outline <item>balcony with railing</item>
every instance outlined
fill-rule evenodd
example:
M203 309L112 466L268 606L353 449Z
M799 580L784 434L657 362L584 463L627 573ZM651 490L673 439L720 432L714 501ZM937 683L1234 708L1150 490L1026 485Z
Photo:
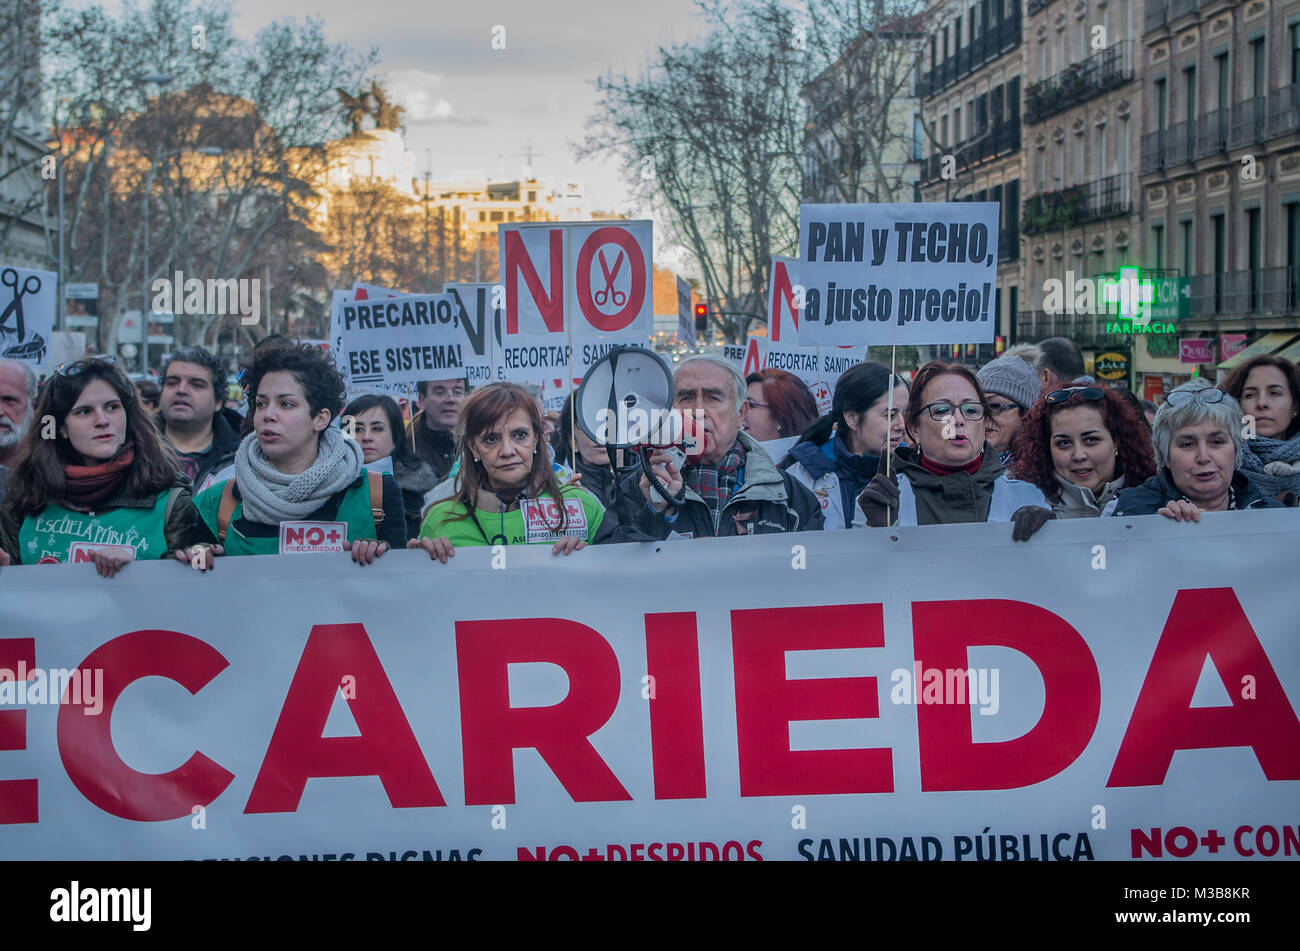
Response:
M1268 99L1262 96L1246 100L1233 106L1229 142L1230 147L1234 148L1261 143L1265 137L1266 119Z
M1270 138L1276 137L1300 130L1300 84L1292 84L1270 92L1268 97L1267 116L1267 131Z
M1193 162L1195 154L1197 123L1195 119L1171 125L1166 131L1164 145L1164 167L1167 169L1180 164Z
M1255 314L1270 315L1287 315L1296 313L1300 306L1296 270L1288 267L1275 267L1210 274L1195 275L1190 278L1190 313L1197 316L1225 316Z
M1168 0L1147 0L1145 10L1145 32L1149 32L1162 27L1168 22Z
M1043 311L1021 311L1017 316L1015 342L1036 342L1054 337L1065 337L1083 348L1097 348L1121 345L1126 339L1125 335L1108 334L1104 331L1107 324L1114 321L1114 316L1058 313L1050 313Z
M1020 235L1018 223L1014 223L1010 226L1001 228L999 232L999 251L998 258L1000 264L1019 259L1019 239Z
M1025 90L1024 120L1027 125L1036 123L1120 86L1132 79L1131 54L1131 41L1123 41L1099 52L1043 81L1029 84Z
M1025 201L1021 229L1025 235L1034 235L1132 214L1132 194L1131 175L1125 173L1033 196Z
M1195 156L1198 159L1226 151L1228 146L1230 123L1230 111L1226 109L1217 109L1199 118L1196 137Z
M1018 118L993 125L966 142L960 143L949 153L937 153L921 163L921 176L923 181L928 182L939 179L945 154L953 154L957 170L971 167L983 161L1020 150L1020 123Z
M993 27L987 30L965 46L958 49L955 55L947 58L919 76L916 93L923 99L935 95L948 86L1017 47L1021 40L1021 15L1018 8Z

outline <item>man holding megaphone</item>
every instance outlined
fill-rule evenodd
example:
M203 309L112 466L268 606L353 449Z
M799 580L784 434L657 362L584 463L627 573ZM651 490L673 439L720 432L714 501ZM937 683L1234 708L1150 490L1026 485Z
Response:
M666 498L644 473L633 472L625 477L620 489L625 496L638 496L646 503L631 515L636 528L657 539L726 536L820 530L825 522L817 498L805 487L777 467L760 445L741 429L741 410L747 397L747 383L737 369L723 360L700 356L681 362L673 377L673 408L702 421L703 446L679 468L680 457L662 450L650 456L651 472L670 497Z

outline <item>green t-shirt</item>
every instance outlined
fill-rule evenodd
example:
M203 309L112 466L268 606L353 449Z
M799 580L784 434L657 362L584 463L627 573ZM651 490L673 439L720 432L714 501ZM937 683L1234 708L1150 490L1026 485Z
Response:
M560 539L558 504L547 495L541 499L524 499L519 508L503 513L490 513L477 509L472 516L457 518L467 513L465 506L453 498L433 504L424 520L419 533L420 538L448 537L454 547L496 545L545 544L552 545ZM604 507L592 493L576 485L562 487L561 492L566 504L567 519L564 535L582 537L589 544L596 535L604 517ZM525 511L529 517L527 530L525 524Z
M18 535L22 564L87 562L95 549L108 546L123 546L134 550L134 557L139 560L166 558L168 554L165 526L167 505L175 489L167 489L158 493L152 508L119 507L88 513L68 509L56 503L49 504L41 511L24 519Z

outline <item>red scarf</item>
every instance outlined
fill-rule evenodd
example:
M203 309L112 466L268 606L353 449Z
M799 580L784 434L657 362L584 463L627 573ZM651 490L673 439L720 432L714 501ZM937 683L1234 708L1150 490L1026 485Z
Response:
M959 466L949 466L933 462L922 455L919 459L920 465L927 471L940 476L964 472L973 475L977 473L982 466L983 456L982 454L975 457L970 463Z
M64 500L77 507L87 508L100 504L113 496L125 479L134 460L133 448L128 446L114 459L94 466L64 465L66 484Z

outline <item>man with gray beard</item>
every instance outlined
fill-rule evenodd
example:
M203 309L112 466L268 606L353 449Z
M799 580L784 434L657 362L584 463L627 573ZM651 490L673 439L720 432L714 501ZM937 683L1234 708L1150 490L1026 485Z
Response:
M0 360L0 500L3 496L10 469L16 461L19 449L30 426L32 409L37 393L37 375L29 364L11 360Z

